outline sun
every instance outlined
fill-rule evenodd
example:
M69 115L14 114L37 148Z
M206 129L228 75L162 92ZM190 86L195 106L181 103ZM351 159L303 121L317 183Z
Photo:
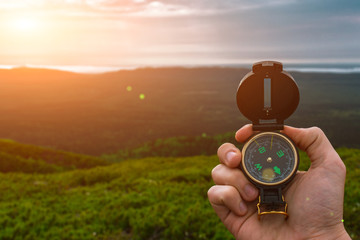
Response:
M19 17L21 18L14 19L13 22L13 29L20 32L32 32L38 29L39 25L39 23L35 18L25 17Z

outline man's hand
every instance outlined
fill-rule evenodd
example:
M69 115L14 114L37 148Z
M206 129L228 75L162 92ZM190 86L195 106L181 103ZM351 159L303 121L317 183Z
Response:
M350 239L342 223L343 213L343 202L346 167L322 131L318 128L299 129L286 126L282 132L290 137L300 149L307 153L311 161L311 165L308 171L304 172L298 171L295 177L284 190L285 200L288 204L289 219L285 219L283 215L276 214L264 215L259 221L257 213L258 191L247 179L239 168L242 157L240 150L230 143L223 144L218 150L218 156L221 163L212 170L212 176L216 185L210 188L208 192L209 200L218 216L228 229L237 239L250 240L282 239L286 240L295 239ZM254 133L251 125L246 125L237 132L235 137L238 142L243 142Z

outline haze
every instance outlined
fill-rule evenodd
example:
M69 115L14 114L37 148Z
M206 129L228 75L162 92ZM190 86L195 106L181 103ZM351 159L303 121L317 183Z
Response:
M203 0L199 1L187 0L154 1L144 0L15 0L1 0L0 5L0 65L78 65L111 66L168 65L236 64L266 59L279 60L283 62L319 62L323 63L360 62L360 46L357 41L360 37L360 2L356 0L349 1L308 0L304 1L280 0L275 1L259 0L255 1L251 0Z

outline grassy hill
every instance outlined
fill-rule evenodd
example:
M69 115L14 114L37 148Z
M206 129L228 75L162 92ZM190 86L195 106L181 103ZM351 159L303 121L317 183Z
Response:
M219 220L207 200L207 189L213 185L210 175L211 169L218 164L217 156L195 156L193 157L155 157L125 160L106 166L98 166L94 165L89 169L62 169L62 172L46 173L48 174L21 172L21 166L12 172L0 173L0 239L154 239L233 239ZM360 195L360 150L341 148L338 152L347 166L347 176L345 194L344 224L354 240L360 239L360 207L359 203ZM2 142L2 144L12 144L8 149L15 148L22 149L26 148L29 154L19 153L18 157L36 159L61 168L68 165L61 163L58 154L69 162L76 162L80 155L55 151L51 153L56 161L50 162L51 157L47 158L48 154L44 154L42 159L40 152L46 150L36 147L26 146L15 143ZM301 153L301 169L306 169L309 165L309 160ZM15 152L8 150L3 153L12 156ZM2 145L0 149L4 149L6 145Z
M108 161L96 157L78 154L42 147L31 145L21 144L11 140L0 139L0 172L13 172L36 173L46 173L59 172L74 169L84 169L98 166L109 165Z
M51 70L22 68L10 70L0 70L1 99L0 110L0 138L14 139L20 142L44 146L49 146L73 152L96 155L113 153L121 149L135 147L149 141L176 136L195 136L203 134L212 135L235 131L244 124L250 122L238 112L235 100L236 91L241 78L250 70L238 68L209 67L205 68L148 68L102 74L78 74ZM330 138L331 142L338 147L342 146L360 148L360 139L353 133L360 132L360 74L297 73L293 72L293 76L299 85L301 97L298 109L286 123L300 127L306 127L316 125L322 128ZM139 98L140 94L144 94L144 99Z

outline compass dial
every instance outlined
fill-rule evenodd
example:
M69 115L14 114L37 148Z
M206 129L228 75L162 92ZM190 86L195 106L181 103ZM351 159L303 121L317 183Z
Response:
M263 132L254 136L244 145L243 152L244 158L242 162L242 167L246 175L255 183L263 185L277 185L285 182L291 178L295 174L298 167L298 152L291 140L282 134L271 132Z

